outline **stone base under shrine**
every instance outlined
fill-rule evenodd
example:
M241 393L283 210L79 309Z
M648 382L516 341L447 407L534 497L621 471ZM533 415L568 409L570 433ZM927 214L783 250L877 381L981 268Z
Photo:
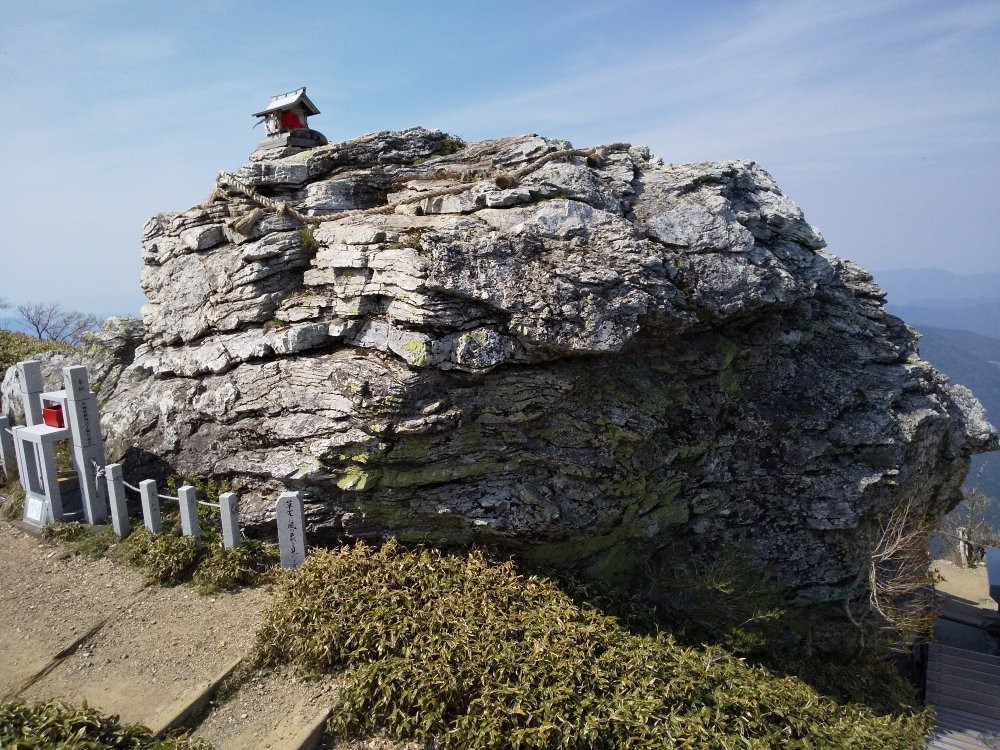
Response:
M329 142L320 132L310 129L298 129L268 136L257 143L257 150L266 150L288 147L310 148L325 145Z

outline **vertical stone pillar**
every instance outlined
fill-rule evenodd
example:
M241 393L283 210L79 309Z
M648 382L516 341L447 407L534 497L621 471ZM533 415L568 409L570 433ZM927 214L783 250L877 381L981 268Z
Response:
M63 367L64 381L73 455L80 481L80 486L87 523L92 524L104 523L108 513L108 501L105 483L97 481L97 471L105 466L105 458L99 420L96 396L90 391L89 376L85 366Z
M63 513L61 493L58 481L58 474L53 442L52 440L42 439L37 444L36 454L40 463L40 474L43 485L43 494L47 501L48 511L43 523L49 523L61 520Z
M36 360L28 360L17 363L16 367L20 383L22 402L25 414L26 426L34 426L43 424L42 409L40 394L44 391L44 384L41 372L40 362Z
M306 555L305 524L304 511L301 492L285 492L280 494L276 502L275 511L277 524L281 567L286 568L295 567L303 563Z
M239 497L236 493L225 493L220 495L219 499L222 531L223 543L225 548L234 548L239 546L242 542L237 508Z
M33 453L31 456L27 455L27 451L34 451L34 447L20 438L19 433L25 428L15 425L12 429L15 447L15 454L20 481L26 495L23 521L31 520L40 523L44 522L40 508L35 506L42 501L33 498L33 490L39 494L43 491L37 465L37 458Z
M180 511L183 535L193 537L196 542L200 544L201 533L198 515L197 490L192 486L186 485L178 488L178 494L180 506Z
M113 530L119 538L125 538L130 534L131 528L128 516L122 467L120 464L107 464L106 469L106 476Z
M162 528L162 522L156 483L154 480L142 480L139 485L144 523L145 527L152 533L160 533Z
M9 417L0 417L0 461L2 461L4 478L9 482L14 478L16 462L13 437L11 429L11 423Z

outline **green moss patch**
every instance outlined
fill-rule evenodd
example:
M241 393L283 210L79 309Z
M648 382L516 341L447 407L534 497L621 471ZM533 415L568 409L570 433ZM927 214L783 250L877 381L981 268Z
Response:
M682 646L671 634L650 626L650 612L636 605L628 616L613 616L584 598L571 596L551 579L521 574L511 561L494 561L478 550L461 556L427 548L411 550L393 541L377 550L362 544L333 551L313 551L302 566L282 578L281 589L258 634L259 657L270 664L291 660L306 672L345 668L346 686L339 696L329 727L335 734L364 734L385 727L395 738L432 740L445 748L648 748L679 747L732 748L839 748L844 747L921 748L930 715L902 703L886 710L820 693L800 679L748 663L720 646Z

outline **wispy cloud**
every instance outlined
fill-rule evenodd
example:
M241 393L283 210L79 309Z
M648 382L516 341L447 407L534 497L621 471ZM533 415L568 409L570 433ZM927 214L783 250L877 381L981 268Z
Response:
M303 0L292 9L270 1L178 0L167 4L114 0L0 0L0 90L8 116L0 122L0 225L1 282L28 288L36 255L66 270L65 294L81 283L109 294L112 285L138 297L138 231L155 211L181 208L205 197L217 169L237 166L257 140L249 116L271 94L306 84L324 113L315 124L331 138L421 123L474 139L531 132L570 139L579 145L622 140L646 144L668 161L750 158L760 161L828 236L864 264L897 253L882 266L933 265L947 245L949 261L970 269L998 266L1000 251L992 229L992 187L1000 167L1000 4L993 0L764 0L736 3L720 0L559 0L453 4L446 14L403 0L364 4ZM39 234L54 206L75 230L71 244L58 232ZM30 256L7 248L38 247Z
M719 148L751 149L778 143L835 138L848 148L847 136L857 135L857 154L866 156L871 138L882 140L889 155L918 156L940 145L940 132L961 129L978 147L997 144L1000 88L996 72L982 69L980 60L955 52L965 38L1000 26L1000 5L983 3L953 11L951 4L846 2L818 4L785 1L761 3L735 16L722 27L714 26L683 39L647 43L611 64L598 60L550 73L529 89L433 113L426 119L457 124L474 132L522 130L528 122L554 133L574 132L589 135L610 127L645 138L661 151L683 140L685 152L703 152L703 159Z

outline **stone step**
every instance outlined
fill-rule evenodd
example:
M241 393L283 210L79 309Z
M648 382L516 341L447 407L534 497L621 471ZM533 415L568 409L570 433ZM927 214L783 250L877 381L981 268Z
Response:
M982 741L966 734L950 732L944 732L942 733L934 733L928 738L926 746L927 750L996 750L996 747L989 745Z
M932 662L928 664L927 674L928 680L942 681L952 677L977 681L994 686L1000 689L1000 670L983 669L981 665L977 665L973 662L959 661L948 662L950 663Z
M976 651L971 651L941 644L931 644L928 648L929 657L937 655L944 661L948 661L956 659L974 660L979 663L1000 668L1000 656L996 656L989 654Z
M941 728L959 731L967 731L977 733L991 740L1000 748L1000 721L954 709L938 706L936 710L936 724Z
M234 607L233 594L202 597L187 587L169 588L151 587L131 607L108 621L96 634L19 695L27 700L58 698L78 704L82 700L108 714L118 714L127 722L143 723L157 735L175 727L204 706L220 684L251 651L256 623L266 594L257 590L239 594L249 606Z
M216 750L240 750L251 747L261 750L310 750L316 746L323 734L337 687L337 681L328 675L313 681L296 676L292 668L284 666L279 668L254 670L243 676L238 686L225 700L213 705L193 730L193 737L209 741Z
M22 533L12 525L3 524L0 528L0 622L0 698L7 700L18 695L68 657L143 592L144 585L141 574L113 565L108 560L92 561L67 556L62 548L45 544Z
M980 694L959 690L951 690L933 691L929 688L927 692L927 702L937 706L941 706L1000 720L1000 708L979 702Z
M955 676L951 676L945 679L937 680L928 679L927 686L927 694L949 694L958 695L960 690L962 695L975 696L974 702L987 706L991 706L1000 709L1000 693L996 685L980 681L976 679L966 679Z
M941 727L949 726L954 729L979 729L990 731L996 728L992 723L1000 720L1000 658L987 654L933 643L929 649L926 690L926 701L939 710L940 715L937 723ZM953 709L963 714L949 717L945 709Z

